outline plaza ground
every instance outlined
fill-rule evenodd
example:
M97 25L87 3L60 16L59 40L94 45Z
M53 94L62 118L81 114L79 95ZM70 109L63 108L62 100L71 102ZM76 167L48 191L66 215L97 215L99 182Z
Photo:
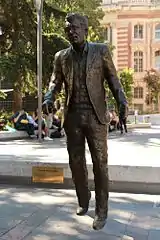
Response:
M108 154L109 176L111 182L110 191L120 191L124 192L129 191L138 193L149 193L160 194L160 163L159 159L160 153L160 127L156 126L148 129L139 129L129 130L129 133L121 136L119 132L109 134L108 145ZM32 183L32 170L34 166L55 167L59 167L63 169L65 183L67 183L69 188L72 183L70 169L68 165L68 156L66 148L65 138L60 139L55 139L52 141L45 141L41 143L35 140L20 140L0 141L0 181L3 182L12 183L14 179L18 184L23 182ZM92 168L92 162L88 148L87 147L86 154L89 179L92 183L94 178ZM64 186L60 184L60 188L64 188Z
M100 240L160 240L160 196L150 195L140 195L117 193L110 193L109 204L109 212L106 226L101 231L94 231L92 228L92 224L94 216L94 193L93 191L89 210L87 215L81 217L76 215L75 212L77 204L75 193L73 190L53 189L21 188L1 186L0 189L0 240L93 240L101 239Z
M36 141L18 140L0 142L0 177L1 181L0 190L0 240L98 240L160 240L160 189L159 185L160 179L160 164L159 160L160 152L160 127L156 126L150 129L136 129L122 136L118 133L111 133L108 140L109 164L109 169L111 182L115 182L117 193L112 192L113 187L110 188L109 209L107 224L102 230L98 231L92 230L92 225L94 214L95 197L93 190L89 210L86 216L81 217L76 215L75 212L77 205L77 201L74 190L63 190L63 184L59 185L59 189L55 189L53 184L48 188L38 188L30 184L27 186L20 186L24 177L32 179L32 167L40 165L47 166L58 166L64 168L64 174L66 179L70 179L71 176L68 165L68 157L66 149L65 139L56 139L52 141L40 143ZM118 193L124 191L124 183L129 189L134 187L133 191L143 193L142 185L151 186L155 184L154 188L157 195ZM89 179L93 181L92 165L88 147L86 151ZM2 185L3 176L10 178L10 185ZM13 181L14 177L18 179L17 186L13 185ZM152 187L148 188L148 192L154 192Z

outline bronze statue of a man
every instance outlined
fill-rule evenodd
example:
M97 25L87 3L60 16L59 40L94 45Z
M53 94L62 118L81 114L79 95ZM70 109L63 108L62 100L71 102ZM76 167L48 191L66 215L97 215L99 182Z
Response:
M95 196L96 200L95 213L95 218L93 224L93 229L98 230L104 227L107 218L108 206L108 173L107 136L107 130L106 107L104 81L107 82L117 102L120 112L127 104L126 98L119 81L117 75L109 50L106 44L92 43L87 42L88 26L88 20L86 16L82 16L75 13L67 15L65 29L66 34L71 44L69 48L62 50L55 55L54 69L50 85L51 96L46 93L44 105L50 102L50 100L55 101L56 95L61 89L62 85L64 83L66 99L64 109L64 127L67 138L67 148L69 156L69 162L72 173L72 177L75 185L79 206L77 210L77 215L83 215L87 213L91 196L88 186L88 180L85 155L85 140L87 140L92 159L95 184Z

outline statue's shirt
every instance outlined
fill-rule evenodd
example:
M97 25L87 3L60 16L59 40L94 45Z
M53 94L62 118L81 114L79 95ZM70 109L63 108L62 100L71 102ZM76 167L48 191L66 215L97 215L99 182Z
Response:
M86 82L86 69L88 50L88 44L86 43L83 51L81 52L76 51L73 49L72 48L73 66L73 90L70 105L71 103L71 108L80 109L92 109L92 105L90 101L87 89Z

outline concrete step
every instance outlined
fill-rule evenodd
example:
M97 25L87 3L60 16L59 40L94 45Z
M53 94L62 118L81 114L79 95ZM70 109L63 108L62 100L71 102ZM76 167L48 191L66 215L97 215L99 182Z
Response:
M28 134L24 131L20 131L14 130L16 131L0 131L0 141L8 140L17 139L23 139L28 138ZM151 128L151 123L130 123L132 124L127 124L127 128L129 129L146 128ZM55 130L51 129L50 128L50 133L51 133ZM38 132L36 129L35 134L38 134Z
M14 130L16 131L0 131L0 141L4 141L9 140L7 141L13 140L24 139L29 138L29 137L26 131L20 131ZM49 135L50 134L55 131L54 129L50 129L49 131ZM38 130L36 130L33 132L37 135L38 134Z
M126 135L120 136L120 134L116 133L109 136L108 144L110 189L111 191L145 193L153 193L160 194L160 163L159 159L160 153L160 129L138 129L133 132L130 132ZM0 142L0 179L1 183L11 183L16 182L20 184L35 184L32 180L32 173L33 167L39 166L44 167L62 168L64 173L64 184L42 184L46 186L52 186L72 188L73 187L70 169L68 163L68 156L66 148L65 138L60 139L55 139L52 141L45 141L41 143L35 140L17 140L4 142ZM92 188L94 187L93 180L94 178L92 168L92 163L88 147L86 149L86 155L89 181Z

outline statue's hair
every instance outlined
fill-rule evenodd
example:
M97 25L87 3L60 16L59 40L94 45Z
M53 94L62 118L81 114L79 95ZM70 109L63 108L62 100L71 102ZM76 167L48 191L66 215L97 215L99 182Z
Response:
M67 13L66 20L65 18L66 22L72 23L75 19L78 19L80 21L81 25L83 25L86 30L88 30L88 16L84 15L84 16L78 13L69 13L68 15Z

